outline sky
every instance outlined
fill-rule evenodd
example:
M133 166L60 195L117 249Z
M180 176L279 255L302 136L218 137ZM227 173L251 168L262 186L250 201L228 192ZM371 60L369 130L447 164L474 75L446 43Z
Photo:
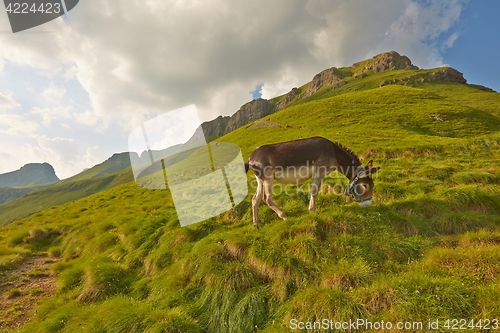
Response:
M106 0L94 1L82 0L66 16L22 32L13 34L4 8L0 8L0 173L13 171L28 163L50 162L60 179L69 177L105 160L114 153L128 151L128 136L138 126L160 114L194 104L202 121L213 119L219 115L232 115L240 106L256 97L269 98L282 94L311 80L314 75L327 68L347 66L383 52L394 50L409 57L414 64L422 68L450 66L462 72L469 83L480 84L500 92L500 44L498 39L500 2L492 0L261 0Z

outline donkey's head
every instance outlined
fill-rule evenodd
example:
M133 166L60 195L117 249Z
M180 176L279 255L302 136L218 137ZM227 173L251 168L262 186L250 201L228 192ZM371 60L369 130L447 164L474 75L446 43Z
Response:
M374 186L372 175L376 173L380 168L379 166L372 166L373 160L370 160L365 167L361 166L357 168L355 172L355 176L350 182L348 187L346 190L347 197L345 201L350 202L351 197L363 207L367 207L371 206L372 202L372 193Z

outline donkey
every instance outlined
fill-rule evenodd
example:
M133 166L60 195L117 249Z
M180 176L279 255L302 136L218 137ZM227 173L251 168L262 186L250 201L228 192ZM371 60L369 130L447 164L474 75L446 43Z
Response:
M340 172L350 180L345 192L347 196L346 201L350 201L351 197L363 207L369 207L372 202L372 191L374 186L372 175L379 170L379 166L374 167L371 160L363 167L358 157L350 150L337 143L332 142L322 137L311 137L313 138L302 139L274 144L266 145L257 148L250 156L245 164L245 173L250 169L255 175L258 186L252 200L253 223L258 228L262 227L258 214L258 207L263 197L267 205L277 213L280 218L286 219L286 214L276 205L272 199L274 179L283 184L298 184L312 178L310 193L309 212L316 211L316 198L323 180L326 175L336 170Z

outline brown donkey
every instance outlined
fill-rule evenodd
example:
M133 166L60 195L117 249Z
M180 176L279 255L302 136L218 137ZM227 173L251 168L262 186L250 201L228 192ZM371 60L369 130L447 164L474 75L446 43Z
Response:
M372 174L378 171L380 167L373 167L371 159L364 168L358 157L350 150L321 137L308 138L258 147L250 156L245 165L245 171L252 170L256 177L258 185L252 200L253 223L257 228L262 227L258 214L258 207L263 197L268 206L276 212L281 219L286 219L286 214L276 205L272 199L274 179L283 184L298 184L312 178L312 183L310 193L309 211L314 211L316 207L316 198L323 180L326 175L336 170L340 172L349 179L349 185L346 191L348 202L352 196L361 206L369 207L372 202L372 192L374 185L372 178Z

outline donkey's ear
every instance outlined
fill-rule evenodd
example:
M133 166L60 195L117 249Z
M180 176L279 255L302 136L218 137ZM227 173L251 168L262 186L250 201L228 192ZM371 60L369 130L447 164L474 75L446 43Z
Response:
M369 161L366 166L367 170L368 169L372 167L373 160L372 159L370 160Z
M368 176L370 177L374 174L378 172L379 169L380 171L380 166L374 166L376 167L371 166L373 167L369 167L367 171Z

